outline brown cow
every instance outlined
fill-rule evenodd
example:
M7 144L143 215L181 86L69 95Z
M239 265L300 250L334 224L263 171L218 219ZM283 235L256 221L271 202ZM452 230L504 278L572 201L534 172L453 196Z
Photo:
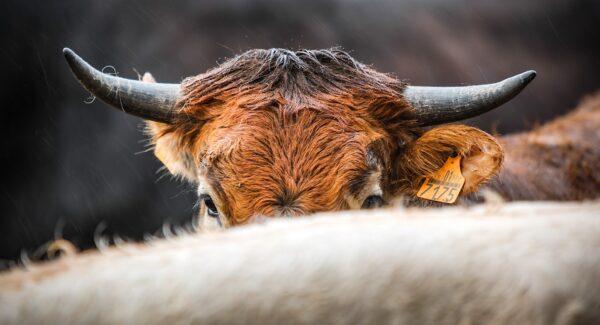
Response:
M494 137L478 129L463 125L443 125L428 129L424 127L465 119L495 108L518 94L535 76L535 72L529 71L495 84L465 87L413 87L361 64L340 49L291 51L280 49L248 51L203 74L186 79L180 84L145 83L102 74L66 48L64 53L71 68L84 87L97 97L126 112L149 120L149 131L156 146L155 153L172 173L197 184L201 207L200 223L205 227L243 224L257 216L293 216L322 211L378 207L397 197L406 197L412 204L425 204L415 196L424 178L439 169L450 155L458 154L461 158L461 169L466 180L460 196L475 196L479 187L497 174L504 158L503 148ZM597 148L600 117L596 109L589 112L579 112L530 134L512 136L501 140L507 151L507 166L492 186L508 199L579 199L596 196L600 191L598 177L588 180L600 156ZM582 115L590 115L572 134L570 126Z
M600 173L598 169L600 165L600 91L594 95L587 98L572 112L530 132L505 136L499 139L505 151L505 160L498 177L491 182L489 186L496 190L509 200L579 200L599 197L600 191Z

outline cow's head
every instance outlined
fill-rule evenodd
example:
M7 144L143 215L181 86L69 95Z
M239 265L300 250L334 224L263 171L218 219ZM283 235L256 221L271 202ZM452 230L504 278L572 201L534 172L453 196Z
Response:
M438 169L453 152L462 156L461 168L466 182L461 194L468 194L496 173L503 159L503 150L493 137L478 129L462 125L447 125L426 129L425 127L459 120L478 115L502 104L518 94L536 74L530 71L491 85L460 87L413 87L362 64L341 50L292 51L280 49L248 51L203 74L186 79L180 84L163 84L129 80L104 74L94 69L71 51L65 48L65 55L75 75L92 94L123 111L147 119L157 155L171 172L197 184L201 207L200 223L204 226L242 224L257 216L293 216L322 211L379 207L395 197L403 196L415 200L415 193L424 177Z

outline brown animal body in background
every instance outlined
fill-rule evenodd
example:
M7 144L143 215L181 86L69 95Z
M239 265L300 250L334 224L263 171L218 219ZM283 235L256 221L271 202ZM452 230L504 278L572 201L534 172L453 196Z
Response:
M574 111L532 131L500 137L500 142L505 151L505 159L504 164L497 178L489 185L507 199L512 200L579 200L597 198L600 192L600 92L584 99Z
M531 133L502 138L503 149L497 139L478 129L463 125L438 125L474 116L499 106L519 93L535 76L534 71L527 72L496 84L465 87L413 87L361 64L341 50L292 51L280 49L248 51L203 74L186 79L180 85L139 82L102 74L66 48L65 55L74 73L86 88L96 96L128 113L149 119L149 130L155 144L155 153L172 173L198 184L198 194L202 203L200 221L202 227L235 225L245 223L257 216L297 216L315 212L377 207L398 197L406 197L411 204L426 204L414 196L424 178L439 169L450 155L457 154L461 156L461 169L466 181L461 193L462 197L476 196L478 188L497 175L504 158L507 162L499 178L489 185L508 199L579 199L595 197L600 193L598 178L589 178L600 157L594 145L600 142L600 136L597 131L600 121L597 105L587 110L582 110Z

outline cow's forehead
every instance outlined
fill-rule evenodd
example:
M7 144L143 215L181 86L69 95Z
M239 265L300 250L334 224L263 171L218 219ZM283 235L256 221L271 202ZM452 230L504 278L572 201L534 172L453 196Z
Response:
M201 172L209 184L227 216L241 222L255 215L295 215L327 210L338 210L348 208L346 197L361 188L359 183L369 179L368 175L379 169L368 145L386 136L360 117L347 112L343 120L330 113L308 108L296 109L288 107L249 110L239 113L237 121L214 121L201 158ZM228 108L231 110L243 110L243 108Z
M366 181L384 177L371 177L376 169L373 157L378 156L385 171L396 145L408 141L417 128L411 107L402 99L403 83L359 63L343 51L333 50L301 51L293 52L276 49L249 51L204 74L182 81L182 98L179 105L185 113L180 123L185 126L180 132L191 135L194 155L200 169L199 174L211 189L222 213L235 222L243 222L254 215L303 214L318 211L347 209L349 204L347 198L349 190L359 191ZM199 123L198 127L190 126L188 120ZM369 154L372 148L377 148L378 155Z

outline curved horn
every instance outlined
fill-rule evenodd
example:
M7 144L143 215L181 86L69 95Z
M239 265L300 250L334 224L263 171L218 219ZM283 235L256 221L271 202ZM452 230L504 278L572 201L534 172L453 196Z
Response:
M176 115L174 109L180 95L180 84L172 84L150 83L122 78L103 73L95 69L68 48L64 48L63 52L68 63L74 75L84 87L92 94L107 103L130 114L150 120L166 123L170 123Z
M416 111L417 116L422 126L434 125L456 121L476 116L482 114L499 106L511 99L521 92L529 82L535 78L536 72L532 70L528 71L493 84L457 87L431 87L409 86L405 89L403 96L413 107Z

